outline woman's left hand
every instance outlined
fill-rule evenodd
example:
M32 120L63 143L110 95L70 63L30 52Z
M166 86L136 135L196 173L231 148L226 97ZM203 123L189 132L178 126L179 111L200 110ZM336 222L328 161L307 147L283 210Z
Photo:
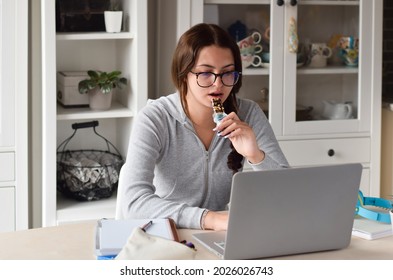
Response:
M264 152L260 150L258 146L256 141L256 137L251 127L246 123L240 120L236 113L232 112L222 119L219 125L216 126L215 131L218 131L220 136L227 138L231 141L234 147L239 154L243 155L246 159L252 163L258 163L262 161L265 156Z

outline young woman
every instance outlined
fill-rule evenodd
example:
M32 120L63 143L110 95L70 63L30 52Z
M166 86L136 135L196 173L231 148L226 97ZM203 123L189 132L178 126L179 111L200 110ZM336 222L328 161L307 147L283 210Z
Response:
M216 25L208 24L197 24L182 35L176 48L172 63L172 76L177 92L151 102L139 112L133 126L126 163L122 168L119 183L119 200L122 218L150 218L169 217L175 220L178 227L223 230L227 229L228 213L224 210L229 202L232 174L242 170L243 161L247 160L255 170L282 168L288 167L288 163L279 146L268 120L256 102L235 97L241 86L241 73L242 67L239 48L226 31ZM217 125L213 120L212 98L220 99L227 115Z

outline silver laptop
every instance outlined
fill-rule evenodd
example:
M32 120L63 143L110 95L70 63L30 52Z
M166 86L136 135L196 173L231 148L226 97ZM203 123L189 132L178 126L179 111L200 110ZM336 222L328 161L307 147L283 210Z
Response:
M355 213L355 209L362 170L362 165L356 163L324 166L293 168L275 170L242 172L235 174L232 181L232 187L228 226L227 231L215 231L193 234L194 238L223 259L252 259L345 248L349 245Z

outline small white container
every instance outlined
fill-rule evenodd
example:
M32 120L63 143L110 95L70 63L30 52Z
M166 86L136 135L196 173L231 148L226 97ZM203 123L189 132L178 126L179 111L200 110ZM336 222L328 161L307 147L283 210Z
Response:
M62 71L57 73L57 100L65 107L72 107L89 106L89 99L88 94L80 94L78 89L78 85L80 81L88 78L87 71Z
M121 11L105 11L104 13L104 17L106 29L106 32L113 33L117 33L121 31L122 21L123 12Z

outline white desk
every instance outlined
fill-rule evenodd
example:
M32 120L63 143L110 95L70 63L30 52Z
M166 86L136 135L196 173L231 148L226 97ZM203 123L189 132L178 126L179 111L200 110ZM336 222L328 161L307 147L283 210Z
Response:
M28 260L32 259L45 260L53 259L58 260L70 260L95 259L94 250L95 223L91 222L73 224L12 232L0 233L0 259L17 260L19 259ZM338 259L348 259L352 260L367 259L378 259L393 260L393 236L370 241L356 237L352 237L351 243L348 248L340 250L287 256L276 258L279 259L293 259L308 260L315 259L319 260ZM194 243L197 249L197 259L218 259L215 255L211 253L191 237L198 230L193 230L179 229L180 239L185 239Z

